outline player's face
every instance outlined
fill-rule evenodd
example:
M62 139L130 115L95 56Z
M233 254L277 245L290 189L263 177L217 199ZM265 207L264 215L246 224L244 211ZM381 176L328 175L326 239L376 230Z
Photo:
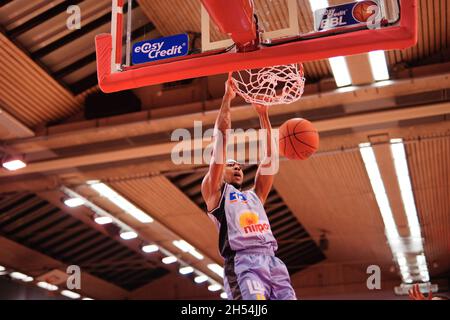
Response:
M243 181L243 173L242 168L240 164L236 162L230 162L225 165L225 167L224 178L225 182L236 186L241 186Z

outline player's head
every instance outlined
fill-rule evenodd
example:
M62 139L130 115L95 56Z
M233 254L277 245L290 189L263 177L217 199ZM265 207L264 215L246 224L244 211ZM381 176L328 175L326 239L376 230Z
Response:
M240 163L232 159L230 159L226 161L224 172L224 181L229 184L233 185L235 188L240 189L243 182L243 174L242 167Z

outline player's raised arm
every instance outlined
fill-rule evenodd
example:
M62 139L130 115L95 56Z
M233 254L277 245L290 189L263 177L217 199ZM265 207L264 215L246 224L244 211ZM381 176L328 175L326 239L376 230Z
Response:
M232 86L230 74L225 85L225 92L220 110L215 122L214 135L213 150L208 172L204 177L201 188L202 195L206 203L209 210L213 209L217 204L219 200L221 187L223 179L223 174L225 163L227 140L227 132L231 127L231 123L230 102L236 96Z
M273 183L274 175L274 159L277 155L275 151L274 152L275 143L272 136L272 130L271 125L268 114L268 106L257 104L253 104L254 107L258 114L260 122L261 128L265 130L265 137L267 145L266 152L258 168L255 179L255 192L260 199L263 204L264 204L271 189Z

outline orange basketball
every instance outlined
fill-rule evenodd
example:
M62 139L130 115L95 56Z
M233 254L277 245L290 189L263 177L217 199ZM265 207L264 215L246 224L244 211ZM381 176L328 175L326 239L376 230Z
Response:
M369 9L372 6L378 6L376 5L378 4L373 1L362 1L360 2L354 6L353 11L353 15L355 19L361 22L367 22L370 17L374 14L375 14L374 10Z
M291 160L303 160L308 158L317 151L319 144L319 136L317 131L312 124L308 120L300 118L294 118L285 122L279 129L279 146L280 154Z

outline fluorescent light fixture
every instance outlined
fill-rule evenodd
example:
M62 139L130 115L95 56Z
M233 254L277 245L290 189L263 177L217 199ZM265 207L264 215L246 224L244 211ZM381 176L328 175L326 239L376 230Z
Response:
M390 146L396 174L407 219L410 233L410 237L400 237L392 213L373 149L369 143L360 144L360 152L364 162L384 223L389 244L399 266L403 282L409 284L415 281L421 280L425 282L430 280L425 255L422 254L423 246L417 212L415 205L414 199L403 140L398 138L390 140ZM417 262L412 261L411 253L418 253L415 257ZM406 251L409 254L408 259L405 255Z
M417 263L419 266L424 265L426 266L426 260L424 255L422 253L421 255L417 255L416 257Z
M406 257L402 254L397 254L397 261L399 265L399 266L403 267L401 266L407 266L407 262Z
M37 285L38 286L42 288L50 291L54 291L58 290L58 287L55 285L49 284L51 283L43 282L38 282Z
M408 266L406 266L400 265L400 271L403 273L409 273L409 269Z
M97 216L94 220L96 223L101 225L108 224L113 222L113 219L111 217L103 216L99 216L98 218Z
M404 282L407 283L412 283L413 282L411 278L404 278Z
M310 5L313 12L317 10L322 9L329 7L329 4L327 0L309 0Z
M78 293L67 290L63 290L62 289L61 294L69 298L74 299L78 299L80 298L80 294L78 294Z
M17 160L12 160L4 162L3 162L2 166L6 169L10 171L13 171L21 169L25 167L26 167L26 163L21 160L15 159Z
M131 231L128 231L120 233L120 237L125 240L129 240L132 239L137 238L138 235L135 232Z
M204 256L199 253L195 248L184 240L174 240L173 242L174 246L175 246L181 250L181 251L189 253L193 256L199 260L203 260L204 258Z
M212 271L218 275L222 278L224 277L224 269L220 266L219 265L214 263L215 264L208 264L207 267Z
M162 261L164 264L171 264L177 261L177 258L174 256L170 256L163 258Z
M83 300L95 300L93 299L88 297L84 297L84 298L81 299Z
M404 279L409 278L411 275L408 271L404 272L405 271L401 271L401 274Z
M373 78L377 81L388 80L389 78L389 74L385 55L384 51L380 50L379 51L375 51L369 52L369 61L371 66Z
M172 243L178 248L184 252L188 252L193 249L195 248L184 240L176 240Z
M0 272L3 271L7 270L6 269L5 267L0 265Z
M419 265L418 267L419 271L427 271L428 273L428 269L426 265Z
M373 84L374 87L382 87L386 86L393 85L395 82L391 80L381 80L383 81L379 81Z
M142 247L142 251L146 252L147 253L151 253L156 252L160 249L159 248L157 245L151 244L153 245L146 245Z
M393 216L389 202L376 159L373 149L370 145L364 144L360 144L360 153L363 159L366 170L368 174L371 185L376 198L377 203L380 210L385 227L387 237L389 242L392 243L394 241L399 239L399 235Z
M337 56L339 57L334 57L329 59L329 62L335 79L337 87L342 87L347 86L352 84L352 80L351 77L345 57L341 56Z
M406 157L404 145L403 143L398 143L399 139L395 139L393 142L391 139L391 150L394 160L394 164L397 177L401 193L402 200L407 218L411 237L417 239L421 238L421 234L420 227L411 184Z
M101 195L109 200L127 213L134 217L139 221L143 223L150 223L154 221L153 218L148 215L140 209L138 208L107 185L103 183L94 182L88 185L95 190Z
M83 199L79 198L72 198L64 200L64 204L69 207L73 208L78 207L82 205L84 205L85 201Z
M222 286L218 284L212 284L208 286L208 290L213 292L218 291L222 289Z
M31 282L35 279L33 277L29 276L27 277L21 281L25 282Z
M221 298L223 299L227 299L228 297L226 292L222 292L220 295Z
M203 260L204 258L204 256L194 249L194 250L189 251L190 254L199 260Z
M194 269L192 267L188 266L184 267L182 267L179 269L179 273L184 275L189 274L194 272Z
M194 278L194 282L199 284L207 281L208 279L209 278L205 275L200 275Z
M10 272L10 277L17 280L23 280L29 277L28 276L28 275L18 272L12 272L11 274Z

